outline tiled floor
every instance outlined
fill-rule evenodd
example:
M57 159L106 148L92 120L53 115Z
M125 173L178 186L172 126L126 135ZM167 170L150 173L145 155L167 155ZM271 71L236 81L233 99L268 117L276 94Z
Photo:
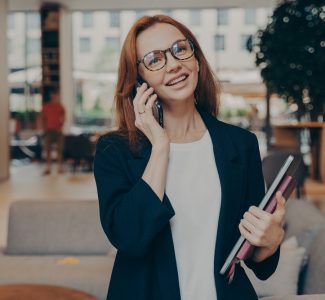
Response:
M92 199L97 200L97 195L95 183L92 173L74 173L69 172L59 175L55 172L48 176L42 176L43 166L37 163L11 167L11 177L8 181L0 183L0 247L5 245L7 228L7 224L8 208L11 202L18 200L32 199L51 200L57 200ZM325 184L313 181L308 179L305 186L307 198L312 201L325 213Z

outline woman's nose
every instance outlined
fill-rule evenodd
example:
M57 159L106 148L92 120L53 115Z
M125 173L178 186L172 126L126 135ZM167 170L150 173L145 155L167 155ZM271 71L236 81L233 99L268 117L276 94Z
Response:
M172 71L181 67L181 62L172 56L170 52L167 52L166 55L166 60L167 58L166 65L166 72L172 72Z

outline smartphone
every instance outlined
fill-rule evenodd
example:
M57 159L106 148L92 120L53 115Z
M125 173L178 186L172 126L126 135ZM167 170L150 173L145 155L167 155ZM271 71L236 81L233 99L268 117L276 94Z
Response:
M158 97L154 103L153 108L152 107L154 117L161 127L165 127L163 125L163 111L162 102L161 102ZM136 89L141 86L144 82L142 78L138 76L137 80L136 85L134 89L133 95L134 97L136 93Z

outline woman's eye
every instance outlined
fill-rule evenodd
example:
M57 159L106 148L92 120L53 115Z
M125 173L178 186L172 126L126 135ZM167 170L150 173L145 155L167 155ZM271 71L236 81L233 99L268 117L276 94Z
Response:
M160 61L159 58L155 58L157 57L153 58L152 58L149 63L151 65L153 65L159 62Z
M181 54L185 52L187 51L185 50L187 50L185 45L176 45L178 46L174 48L174 53L177 54Z
M185 47L178 47L176 50L177 53L180 53L185 51L186 50Z
M161 56L154 56L150 58L148 62L149 67L150 66L153 66L160 63L163 59Z

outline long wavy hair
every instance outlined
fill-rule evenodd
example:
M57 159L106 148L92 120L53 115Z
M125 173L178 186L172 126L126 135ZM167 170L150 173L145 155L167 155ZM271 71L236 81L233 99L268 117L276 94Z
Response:
M145 16L137 20L130 30L125 40L121 51L118 70L118 79L115 92L114 105L116 116L117 133L127 138L130 148L134 150L138 149L146 138L144 134L135 126L135 115L133 107L133 100L134 88L138 74L137 65L136 39L141 32L158 23L165 23L170 24L177 28L184 36L192 41L195 51L195 56L200 66L197 86L195 90L196 104L198 106L216 117L219 110L219 92L220 94L219 84L207 61L195 36L187 27L170 17L165 15L157 15L153 16Z

